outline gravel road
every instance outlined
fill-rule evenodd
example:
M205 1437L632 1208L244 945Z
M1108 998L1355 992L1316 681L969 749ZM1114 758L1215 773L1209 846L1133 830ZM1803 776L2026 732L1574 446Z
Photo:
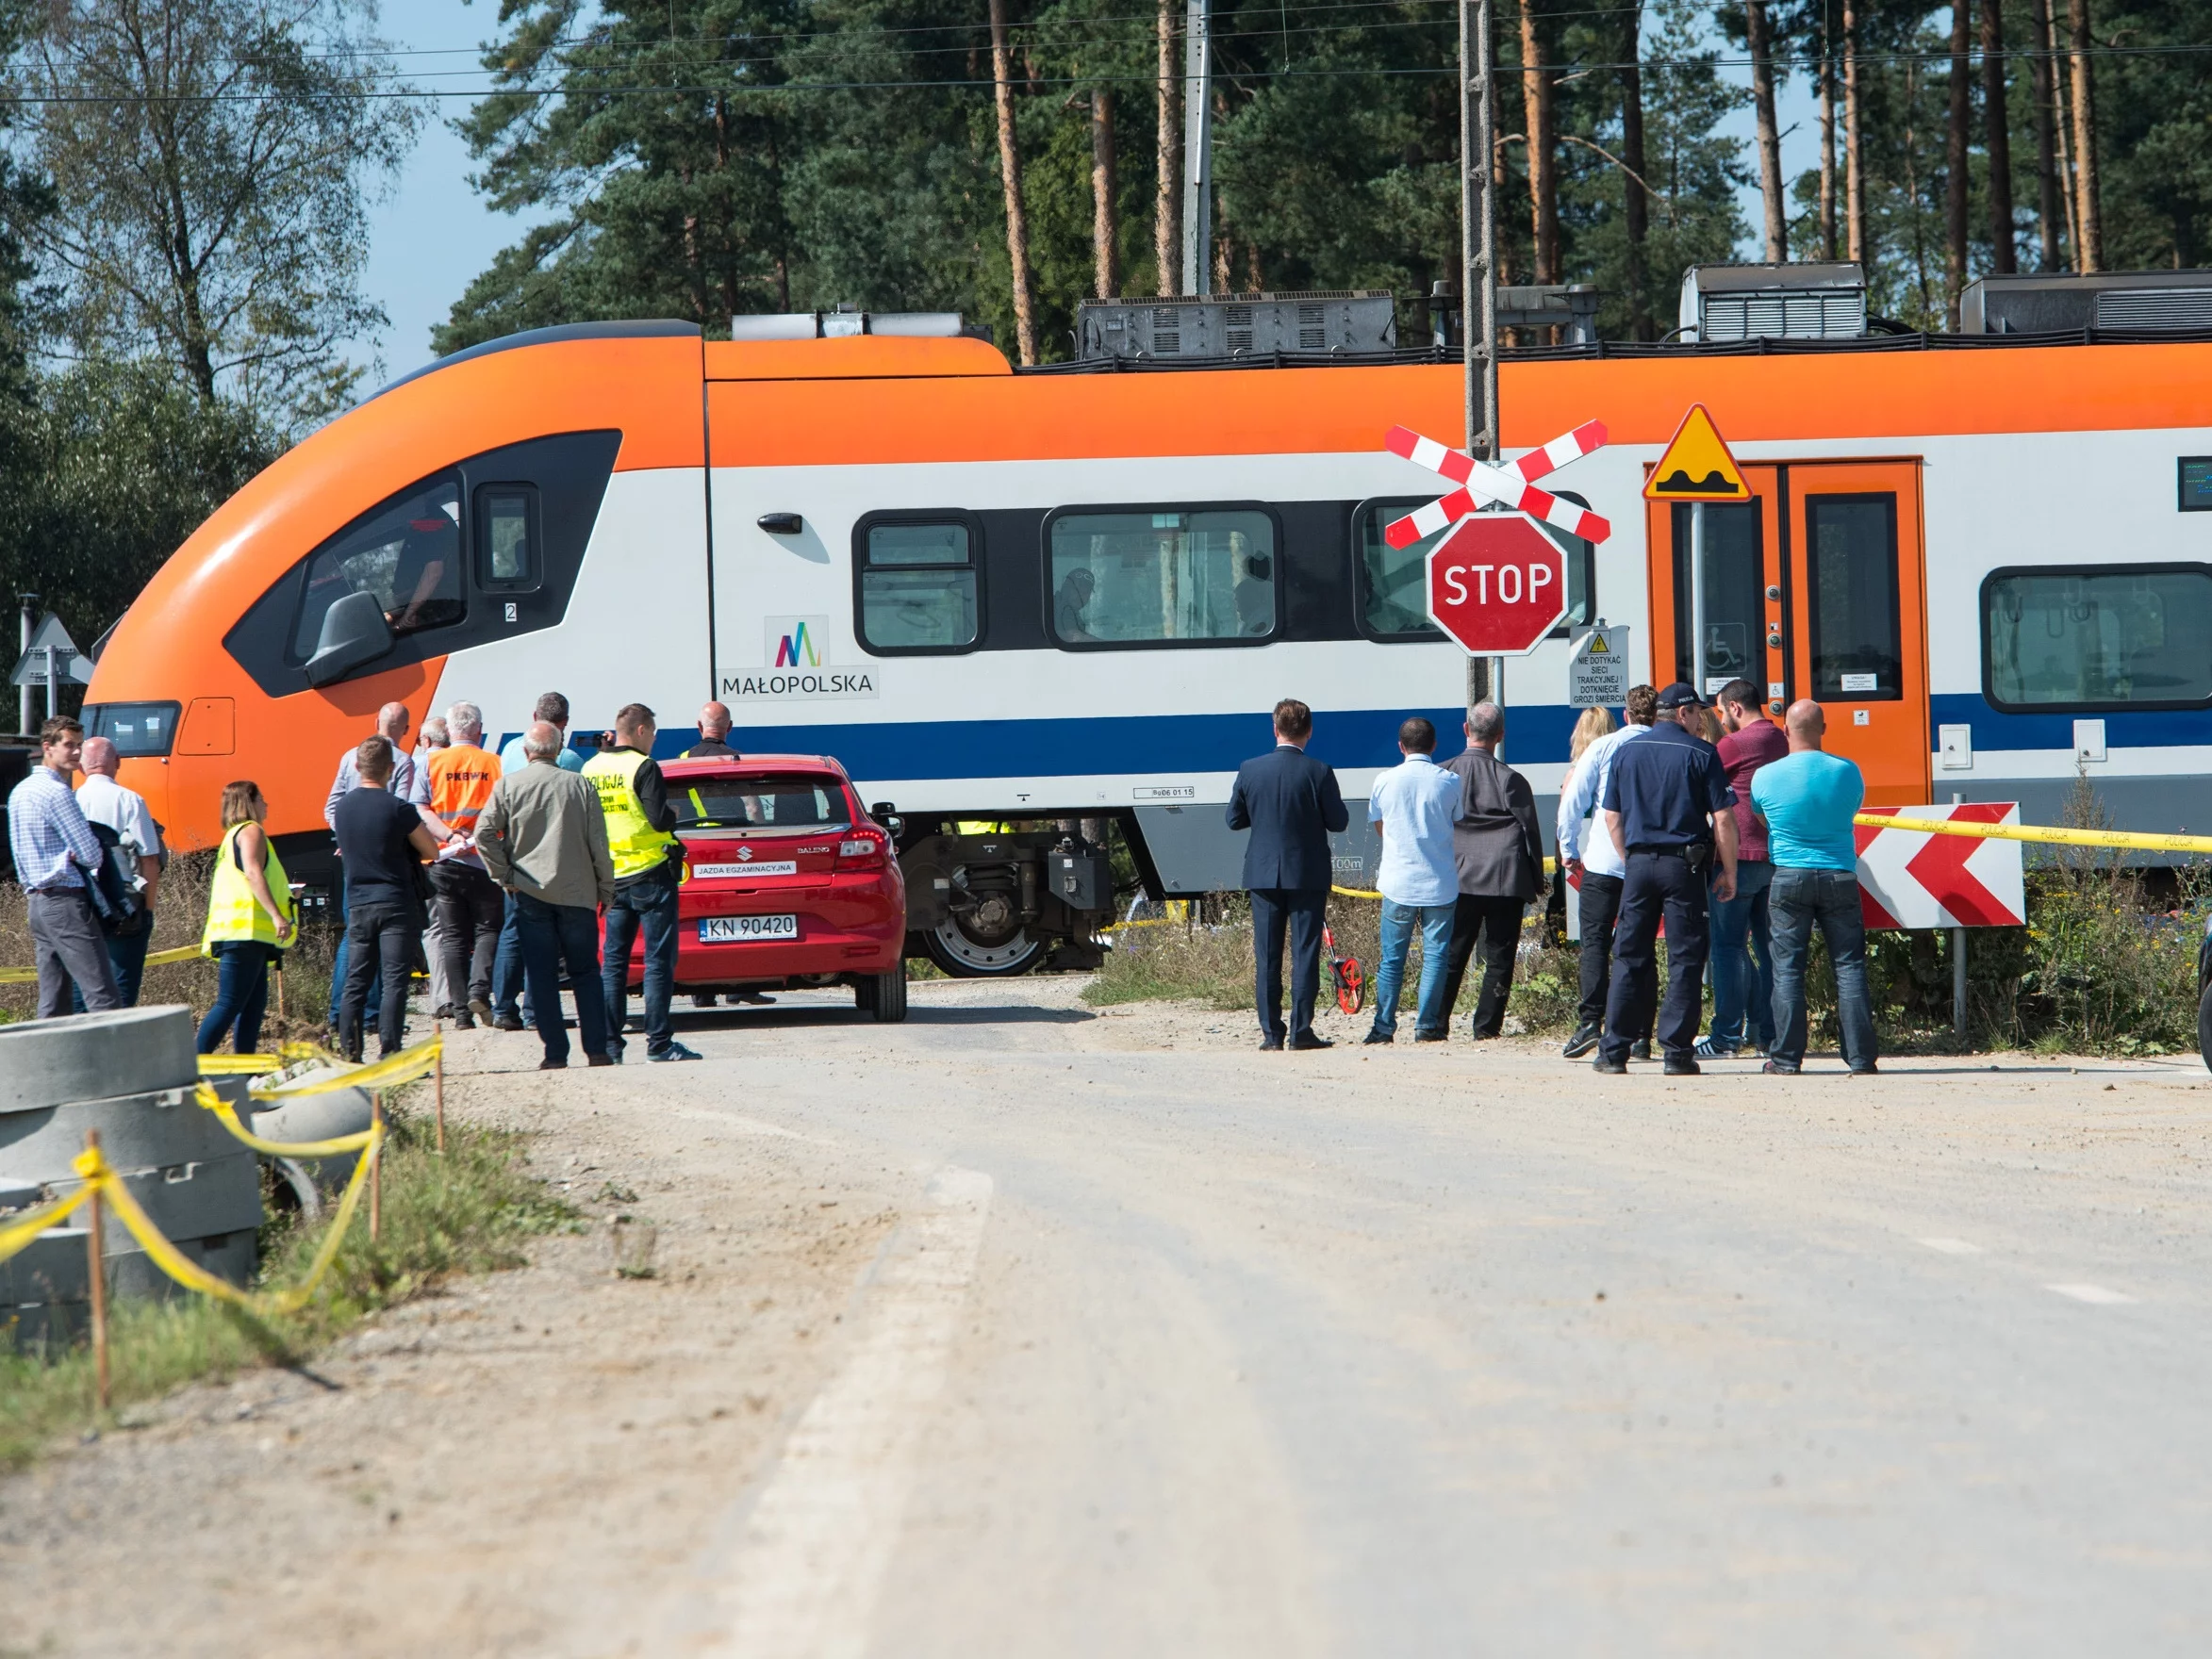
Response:
M533 1130L534 1163L596 1218L620 1208L658 1226L656 1278L617 1278L605 1229L543 1241L528 1269L474 1280L374 1322L312 1366L196 1389L0 1486L1 1653L662 1655L1962 1654L2199 1653L2212 1620L2212 1080L2198 1062L1895 1061L1874 1081L1815 1071L1785 1083L1729 1062L1696 1079L1604 1078L1524 1042L1259 1055L1248 1018L1162 1004L1094 1011L1065 979L916 985L910 1024L877 1027L831 996L684 1019L703 1064L540 1076L532 1039L480 1032L453 1038L454 1109Z

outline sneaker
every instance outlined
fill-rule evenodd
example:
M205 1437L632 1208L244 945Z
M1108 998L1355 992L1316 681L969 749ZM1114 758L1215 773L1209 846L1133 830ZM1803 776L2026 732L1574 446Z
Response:
M610 1062L619 1065L624 1062L626 1044L618 1039L608 1041L605 1052Z
M1631 1043L1629 1058L1641 1061L1648 1061L1653 1058L1650 1039L1640 1039Z
M1662 1065L1662 1075L1671 1076L1701 1076L1701 1069L1696 1059L1687 1052L1669 1051L1665 1054Z
M1362 1040L1362 1045L1380 1044L1392 1044L1395 1040L1395 1033L1388 1033L1371 1029Z
M1608 1075L1626 1075L1627 1067L1625 1060L1609 1059L1601 1053L1592 1061L1593 1071Z
M772 1006L776 1001L775 997L763 992L752 990L748 990L731 994L731 1002L763 1006Z
M656 1063L701 1059L702 1056L679 1043L671 1042L667 1047L656 1052L649 1052L647 1058L649 1061Z
M1716 1043L1709 1035L1698 1040L1692 1051L1699 1059L1734 1058L1741 1051L1739 1045L1726 1043Z
M1761 1074L1766 1075L1793 1076L1798 1074L1799 1068L1779 1063L1770 1059L1761 1065Z
M1576 1028L1562 1048L1562 1057L1569 1059L1576 1059L1589 1053L1598 1045L1602 1036L1600 1027L1593 1026L1583 1026Z
M484 997L471 997L469 1001L467 1011L477 1021L490 1023L494 1016L494 1011L490 1003ZM461 1014L456 1010L456 1023L462 1018Z
M491 1022L493 1028L506 1032L520 1032L526 1028L524 1024L518 1015L511 1014L498 1014Z

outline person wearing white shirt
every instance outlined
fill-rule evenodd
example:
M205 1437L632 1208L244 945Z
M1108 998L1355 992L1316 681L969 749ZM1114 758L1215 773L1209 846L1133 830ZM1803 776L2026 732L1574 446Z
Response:
M1613 931L1625 886L1626 863L1593 810L1604 796L1614 755L1621 745L1645 735L1657 715L1657 692L1650 684L1632 687L1626 699L1624 727L1591 743L1562 791L1555 828L1559 866L1576 885L1579 917L1579 992L1576 1027L1561 1051L1565 1059L1577 1059L1591 1052L1601 1039L1610 981ZM1649 1058L1648 1034L1638 1043L1640 1059Z
M126 934L103 933L122 1007L136 1007L150 939L162 865L163 848L157 827L142 797L116 781L121 757L112 741L101 735L85 740L80 764L88 776L76 792L77 803L89 823L105 826L116 834L119 846L136 859L133 888L142 912L138 925ZM83 1011L81 992L76 998L77 1011Z
M1374 1024L1363 1041L1370 1044L1395 1042L1398 999L1413 931L1422 933L1424 958L1417 999L1416 1042L1442 1042L1447 1039L1449 1010L1443 1005L1459 887L1454 831L1463 795L1462 780L1433 763L1436 732L1431 721L1416 715L1403 722L1398 732L1402 764L1378 776L1370 791L1369 814L1382 840L1378 885L1383 896Z

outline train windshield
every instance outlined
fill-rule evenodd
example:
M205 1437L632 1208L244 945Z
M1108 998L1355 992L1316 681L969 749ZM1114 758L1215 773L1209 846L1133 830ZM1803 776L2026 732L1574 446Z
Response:
M1262 512L1230 510L1067 514L1054 520L1051 530L1052 628L1059 644L1075 645L1260 639L1276 632L1278 605L1273 519Z
M387 504L345 530L309 563L305 599L293 640L294 658L304 661L318 649L324 614L339 600L356 592L372 592L396 635L461 622L466 614L460 543L460 497L457 485L442 479Z
M751 833L818 830L848 825L852 818L843 787L834 780L816 776L772 778L669 779L669 793L677 813L677 830L716 830Z

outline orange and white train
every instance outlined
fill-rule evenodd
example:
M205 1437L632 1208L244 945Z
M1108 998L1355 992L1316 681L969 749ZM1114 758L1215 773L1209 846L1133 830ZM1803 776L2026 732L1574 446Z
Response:
M671 753L710 697L733 707L741 749L830 754L900 816L916 944L963 973L1018 972L1072 947L1082 928L1037 888L1040 841L962 833L963 821L1117 818L1156 890L1186 894L1237 886L1239 848L1221 815L1236 764L1268 744L1267 709L1287 695L1316 708L1315 746L1357 802L1413 711L1457 731L1465 660L1424 617L1420 548L1390 550L1382 524L1438 493L1431 477L1382 449L1396 423L1449 439L1460 426L1460 370L1428 362L1032 375L976 338L876 337L728 343L669 321L538 330L454 354L397 383L297 445L219 510L166 564L106 642L89 695L89 726L118 741L126 770L181 846L213 843L223 783L256 779L289 864L316 868L332 771L388 699L423 715L463 698L481 704L494 735L518 731L540 691L565 692L585 732L634 700L653 706ZM2044 819L2081 771L2127 827L2212 830L2212 342L2008 346L1994 338L1967 351L1832 348L1770 355L1682 350L1507 362L1501 390L1509 452L1602 419L1612 443L1556 478L1613 523L1612 539L1569 558L1573 620L1626 624L1638 679L1689 679L1687 508L1642 503L1642 480L1691 402L1710 409L1754 484L1755 502L1710 510L1702 681L1749 677L1777 701L1814 696L1878 804L2002 797ZM1566 659L1575 627L1508 667L1509 756L1545 795L1567 763ZM1359 832L1339 849L1347 879L1368 865Z

